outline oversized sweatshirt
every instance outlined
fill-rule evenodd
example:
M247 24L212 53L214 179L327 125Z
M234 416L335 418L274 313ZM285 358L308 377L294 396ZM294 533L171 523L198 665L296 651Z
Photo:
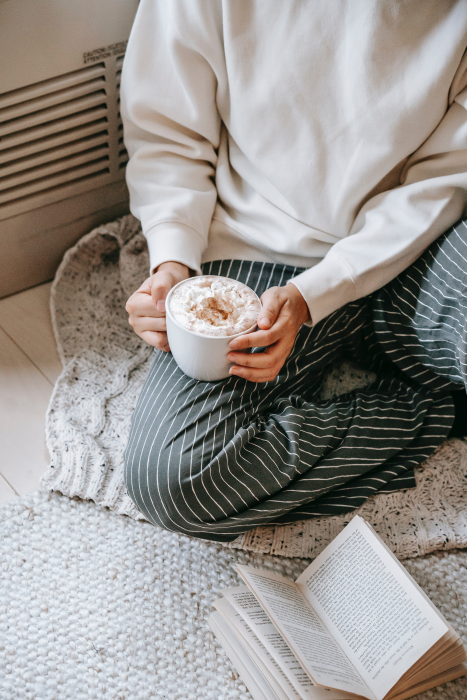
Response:
M348 302L375 291L412 263L439 235L467 212L467 0L141 0L127 50L122 77L122 112L125 140L130 156L127 173L132 213L140 219L148 241L152 270L165 261L179 261L198 273L202 262L230 258L275 262L308 269L292 279L306 300L313 324Z

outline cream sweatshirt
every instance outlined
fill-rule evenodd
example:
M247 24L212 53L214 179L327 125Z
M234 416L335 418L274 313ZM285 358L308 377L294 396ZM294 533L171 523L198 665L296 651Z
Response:
M374 292L412 263L445 230L467 212L467 0L141 0L128 46L122 74L122 112L126 145L130 155L127 173L132 213L141 220L150 251L151 270L166 260L178 261L199 272L202 261L231 258L276 262L308 268L293 280L306 300L314 324L347 302Z

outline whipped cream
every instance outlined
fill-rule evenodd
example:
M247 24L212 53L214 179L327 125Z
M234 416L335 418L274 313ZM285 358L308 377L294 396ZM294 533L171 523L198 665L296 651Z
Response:
M173 293L170 300L170 311L175 320L184 327L196 333L213 336L232 336L247 330L255 325L261 306L260 302L255 293L247 286L229 278L209 275L201 277L191 278L179 286Z

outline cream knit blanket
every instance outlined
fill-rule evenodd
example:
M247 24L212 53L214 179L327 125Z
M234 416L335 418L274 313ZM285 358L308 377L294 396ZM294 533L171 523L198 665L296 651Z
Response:
M51 307L55 335L64 369L56 384L47 413L47 442L52 462L42 480L43 488L90 500L135 519L144 519L126 494L123 479L123 453L129 431L131 416L149 367L152 349L141 341L130 328L124 307L126 299L145 279L149 265L146 244L137 221L130 216L93 230L67 252L58 271L52 288ZM467 442L454 439L446 442L416 473L417 487L413 490L371 497L357 512L371 523L399 558L419 556L436 550L467 547ZM285 526L263 527L241 536L229 546L259 553L308 558L316 556L348 522L348 516L328 516ZM324 398L366 384L371 376L347 363L333 369L326 379Z

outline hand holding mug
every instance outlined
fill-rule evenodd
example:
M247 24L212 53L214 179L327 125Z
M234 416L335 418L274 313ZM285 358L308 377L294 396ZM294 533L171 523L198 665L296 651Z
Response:
M310 314L306 303L301 293L293 283L289 283L282 287L274 287L267 290L261 297L262 308L257 321L260 330L231 340L228 359L235 364L231 369L230 373L253 382L264 382L271 381L276 377L293 348L297 334L304 323L310 320ZM266 347L265 352L255 353L246 353L241 351L254 347Z
M170 290L177 284L191 275L188 266L175 262L165 262L158 267L153 275L146 279L139 289L131 295L126 304L126 309L129 315L129 322L137 334L150 345L166 352L170 351L167 337L166 328L165 300Z

